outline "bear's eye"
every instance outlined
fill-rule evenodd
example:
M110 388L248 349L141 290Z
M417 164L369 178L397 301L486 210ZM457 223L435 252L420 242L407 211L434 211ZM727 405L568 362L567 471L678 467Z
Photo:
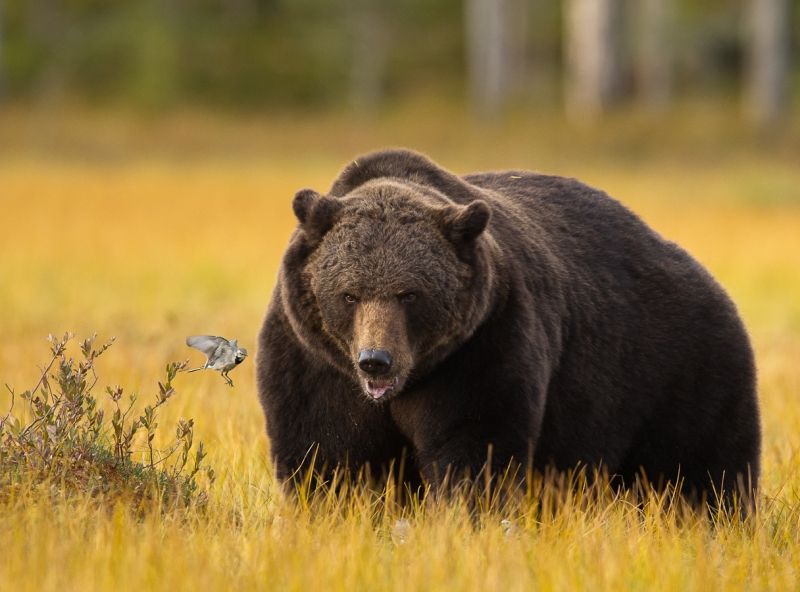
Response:
M353 295L346 293L344 295L344 300L348 303L354 303L356 302L356 298Z
M398 295L398 299L402 302L411 302L417 299L417 294L412 292L407 292L409 293L402 293Z

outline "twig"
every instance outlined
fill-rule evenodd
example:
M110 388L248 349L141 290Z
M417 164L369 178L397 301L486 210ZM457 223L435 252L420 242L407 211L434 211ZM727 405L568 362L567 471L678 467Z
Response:
M6 383L5 385L11 394L12 399L11 401L11 405L8 412L1 422L0 420L0 425L4 425L11 415L14 407L15 401L15 393L13 389Z
M50 370L52 366L61 354L54 354L46 369L42 372L41 376L38 381L34 388L29 391L32 395L36 393L43 380L45 380L47 374Z

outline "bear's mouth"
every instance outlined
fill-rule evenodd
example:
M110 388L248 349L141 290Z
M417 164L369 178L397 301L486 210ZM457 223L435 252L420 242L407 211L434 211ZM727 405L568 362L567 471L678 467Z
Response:
M390 393L396 390L399 384L399 376L398 376L388 380L370 379L364 379L364 386L366 391L374 400L378 400L384 397L388 393Z

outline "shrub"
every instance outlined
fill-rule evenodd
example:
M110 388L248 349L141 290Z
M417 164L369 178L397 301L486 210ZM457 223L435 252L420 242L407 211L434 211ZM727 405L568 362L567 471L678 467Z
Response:
M176 395L172 383L178 373L185 370L188 361L167 364L165 383L159 382L155 404L145 406L143 413L136 418L133 410L138 396L132 393L125 402L122 386L106 387L109 402L105 409L92 392L98 381L94 362L113 344L114 338L94 350L96 334L80 343L82 359L67 358L66 345L75 335L66 333L61 339L50 334L51 357L34 388L20 394L19 398L25 404L24 421L13 415L17 394L7 385L13 399L8 414L0 420L0 496L7 497L13 489L24 483L37 487L47 483L52 490L68 495L83 492L109 501L125 496L141 507L148 502L167 504L205 504L207 497L198 484L197 478L201 471L213 482L214 470L201 464L207 454L201 441L193 453L194 427L192 419L179 421L174 437L165 448L154 448L159 408Z

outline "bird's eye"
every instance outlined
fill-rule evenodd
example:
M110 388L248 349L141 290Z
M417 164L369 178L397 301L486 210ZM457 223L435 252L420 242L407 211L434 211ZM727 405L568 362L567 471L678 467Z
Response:
M348 303L354 303L356 302L356 298L353 295L349 294L345 293L347 294L344 294L344 300Z
M406 293L402 293L398 295L398 299L402 302L411 302L417 299L417 294L412 292L408 292Z

